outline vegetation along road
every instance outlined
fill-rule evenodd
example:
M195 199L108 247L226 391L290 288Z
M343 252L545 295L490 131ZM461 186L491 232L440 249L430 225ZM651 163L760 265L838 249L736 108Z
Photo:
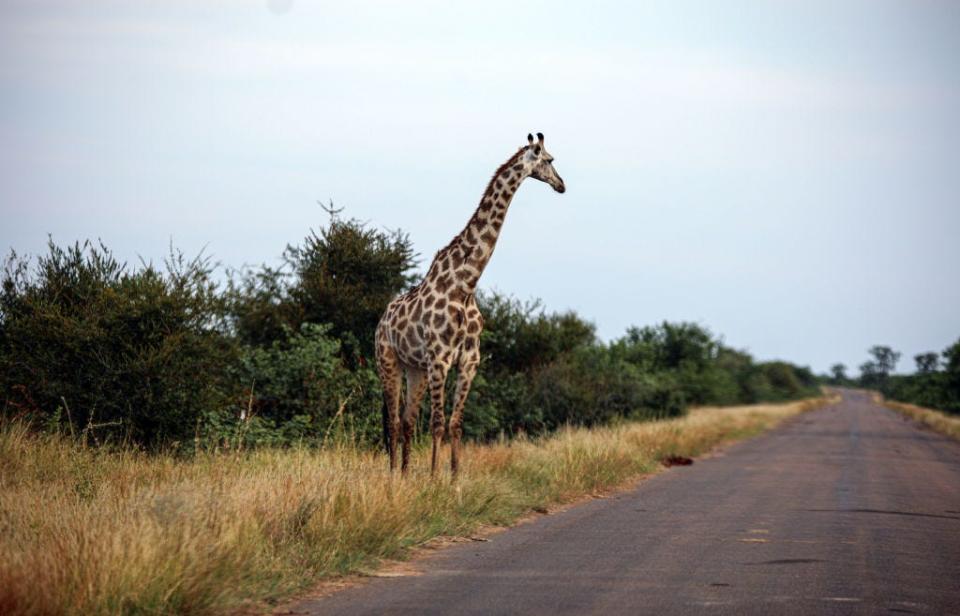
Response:
M766 435L731 447L720 454L654 477L630 492L584 504L490 537L488 542L464 542L420 560L409 575L375 578L325 597L306 600L293 607L293 613L356 614L581 614L585 613L714 614L960 614L960 443L921 428L873 402L866 394L846 390L840 403L801 415Z

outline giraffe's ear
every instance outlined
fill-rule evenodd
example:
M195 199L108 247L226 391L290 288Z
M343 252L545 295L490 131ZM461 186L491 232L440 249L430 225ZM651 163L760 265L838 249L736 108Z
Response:
M533 139L533 135L529 133L528 134L527 138L528 140L528 144L532 145L534 140Z
M542 133L538 132L537 134L538 142L542 145L544 141L544 136Z

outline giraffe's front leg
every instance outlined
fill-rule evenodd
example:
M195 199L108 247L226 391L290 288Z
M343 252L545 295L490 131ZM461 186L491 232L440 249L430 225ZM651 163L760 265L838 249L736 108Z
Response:
M449 366L441 363L436 363L431 366L428 376L431 405L430 425L433 441L431 464L431 475L436 475L438 464L439 452L445 432L444 403L444 386Z
M477 371L479 360L479 354L461 361L458 370L456 393L450 421L451 461L451 472L455 477L459 468L459 452L462 435L463 409L473 380Z

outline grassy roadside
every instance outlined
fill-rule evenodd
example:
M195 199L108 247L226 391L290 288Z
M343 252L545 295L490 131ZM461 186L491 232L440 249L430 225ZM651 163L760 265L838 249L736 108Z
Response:
M940 411L910 404L885 399L878 395L878 402L895 411L924 425L940 433L960 441L960 416L951 415Z
M414 462L418 471L405 481L389 477L383 456L347 445L323 450L293 449L209 455L187 460L129 452L105 452L81 448L61 438L32 436L18 424L0 427L0 614L219 613L288 596L321 578L370 568L381 558L401 558L408 548L438 536L467 534L484 524L507 524L530 511L615 487L659 467L658 461L667 455L697 456L720 443L757 434L791 416L825 403L822 398L786 404L693 410L686 418L586 430L573 428L543 439L467 447L462 477L455 486L447 480L431 481L421 469L428 467L427 451L419 452Z

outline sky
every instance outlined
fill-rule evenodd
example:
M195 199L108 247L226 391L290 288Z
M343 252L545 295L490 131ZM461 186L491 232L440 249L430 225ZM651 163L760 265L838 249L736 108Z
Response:
M695 321L761 360L784 359L825 371L836 361L856 369L873 344L887 344L904 353L898 370L912 371L914 353L943 350L960 335L960 3L949 0L553 2L182 1L100 2L3 1L0 13L0 250L42 254L49 235L59 244L99 238L125 261L161 261L172 244L189 255L203 252L228 267L276 263L282 251L328 220L316 201L331 201L374 227L407 231L421 257L420 268L467 222L492 172L535 132L542 131L568 190L562 195L531 179L518 191L482 286L525 299L540 298L550 311L574 310L594 323L602 340L616 339L630 326L668 321Z

